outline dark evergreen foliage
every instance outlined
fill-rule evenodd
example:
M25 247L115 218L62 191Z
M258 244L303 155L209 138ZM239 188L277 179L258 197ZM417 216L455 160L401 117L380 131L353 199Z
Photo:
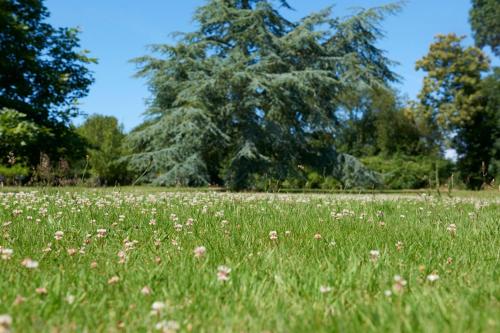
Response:
M481 47L490 46L493 52L498 56L500 56L500 0L472 0L472 8L470 11L470 21L477 46Z
M473 189L479 189L486 184L490 184L495 177L500 176L500 68L495 68L492 74L483 79L480 86L482 98L483 111L475 114L474 118L460 129L454 139L454 143L457 148L457 152L459 156L457 165L467 186Z
M347 103L349 94L373 87L383 87L388 82L397 79L390 69L391 63L374 44L382 34L378 25L385 15L397 10L400 6L394 5L361 11L346 19L332 18L330 9L310 15L297 22L290 22L281 15L277 6L290 7L284 0L275 5L270 1L213 0L198 9L195 18L199 27L194 33L182 34L176 45L154 45L151 50L160 57L146 56L136 60L140 69L138 75L148 78L152 96L145 125L130 135L129 143L134 152L130 157L131 166L138 171L150 168L148 180L160 185L201 185L209 183L223 184L236 189L248 188L254 174L266 174L277 180L284 180L299 172L299 166L305 164L344 179L349 186L359 186L376 178L351 157L338 155L332 143L338 123L338 111Z

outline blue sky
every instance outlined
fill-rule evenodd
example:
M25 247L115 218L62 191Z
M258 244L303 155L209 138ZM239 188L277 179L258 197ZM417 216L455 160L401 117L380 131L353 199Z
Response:
M142 122L146 99L150 96L144 81L134 78L135 66L128 60L147 53L146 47L148 44L172 42L170 32L194 30L192 16L197 6L202 5L206 0L88 0L84 1L68 0L46 0L46 5L51 13L49 22L57 26L77 26L82 29L81 40L82 47L91 51L91 55L99 59L99 64L92 67L96 81L92 87L89 96L81 101L83 111L88 114L96 113L116 116L128 131ZM396 87L409 97L414 98L420 88L423 74L414 70L415 61L426 54L434 36L439 33L455 33L469 36L466 43L472 43L468 14L470 7L470 0L409 0L401 13L389 18L382 24L387 36L378 45L387 51L389 58L400 63L393 69L402 76L402 82ZM283 10L283 14L289 19L295 19L334 4L334 16L348 16L352 7L370 7L385 4L389 1L371 0L289 0L295 11Z

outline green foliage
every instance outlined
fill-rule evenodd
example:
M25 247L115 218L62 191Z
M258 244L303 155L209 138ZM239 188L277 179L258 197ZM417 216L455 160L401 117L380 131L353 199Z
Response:
M321 184L321 189L326 190L338 190L342 189L342 184L336 179L334 177L328 176L327 178L326 176Z
M397 153L410 155L419 154L429 154L433 149L433 145L425 139L425 130L410 111L411 106L404 106L402 100L395 91L383 87L383 89L369 89L351 97L350 102L346 107L344 116L341 120L338 133L335 142L340 151L348 153L357 157L371 156L379 154L392 155Z
M1 0L0 5L0 109L12 109L26 116L25 120L36 125L40 131L36 139L24 149L22 158L26 160L29 165L34 166L38 161L40 152L45 152L55 160L62 156L78 157L82 150L82 143L74 133L69 125L70 120L79 113L77 100L87 95L89 86L93 82L91 74L86 66L96 61L86 56L87 51L79 51L78 30L73 28L56 28L45 22L49 14L41 0L22 1L14 0Z
M500 56L500 2L497 0L472 0L472 8L470 11L470 21L477 46L482 48L486 46L490 46L494 53L498 56Z
M385 188L393 189L415 189L432 187L435 182L435 178L436 162L438 165L438 171L443 184L451 174L452 162L439 158L435 158L424 156L414 156L396 155L391 157L383 156L374 156L363 158L362 161L367 167L378 172L382 175Z
M366 189L381 188L383 184L381 175L369 169L357 159L350 155L344 154L331 153L330 155L319 155L323 160L325 166L331 166L322 168L321 173L312 167L298 166L299 171L288 176L285 180L274 178L269 174L265 173L261 175L257 174L253 174L248 187L249 189L261 191L277 191L281 189L290 189L294 190L303 188L310 189L322 189L326 190L343 189ZM320 165L318 162L314 164Z
M10 166L0 165L0 183L3 185L20 184L29 176L30 172L29 168L20 164L15 164Z
M483 81L483 92L487 99L486 109L488 115L493 115L493 119L492 126L487 130L492 132L491 138L488 142L491 146L491 150L489 155L491 159L488 166L488 171L490 176L495 177L497 183L500 182L500 108L500 90L499 83L500 81L499 68L495 68L493 76L495 79L488 78Z
M337 159L338 154L325 143L333 141L338 119L338 110L348 102L349 93L372 86L381 86L396 78L389 68L392 64L375 45L381 34L379 23L384 16L397 10L397 5L360 11L355 15L346 19L331 18L330 9L310 15L297 22L291 22L284 18L270 1L212 0L196 11L197 31L180 35L180 40L174 45L155 45L152 50L160 57L146 56L136 60L140 69L138 75L148 78L153 97L146 114L147 119L142 128L131 133L128 141L133 153L130 157L130 166L139 173L151 168L145 179L160 185L193 185L220 184L235 189L250 188L255 175L263 175L281 182L299 173L297 165L306 164L319 172L325 167L343 177L349 172L359 169L359 165L347 166L333 164L354 162L352 158ZM323 156L332 164L323 166L318 156ZM357 177L350 177L349 183L357 181L362 178L361 174Z
M5 109L0 109L0 164L7 162L7 158L8 154L13 154L22 163L22 156L26 156L28 153L29 147L38 137L40 129L35 123L26 119L26 115L11 109L3 108Z
M356 92L347 99L344 112L340 117L336 136L335 144L339 151L347 153L357 157L377 154L379 150L377 146L377 126L378 112L374 108L375 100L379 99L380 94L376 93L374 89L367 89L367 90ZM378 89L377 90L383 91L386 89Z
M399 102L398 96L394 94L384 97L384 92L377 92L379 98L375 99L372 107L376 111L377 117L375 120L376 134L376 144L380 154L388 156L396 154L410 155L428 155L435 151L435 147L432 141L426 140L426 129L413 116L410 110L411 106L408 105L404 106Z
M470 188L480 188L486 183L490 183L496 172L496 162L498 158L498 153L495 147L499 133L497 128L499 123L499 75L497 70L485 79L480 76L489 69L489 59L476 47L463 47L461 43L464 37L458 37L454 34L437 36L437 40L431 47L428 55L417 63L417 69L422 69L428 73L424 80L424 85L420 94L420 104L418 108L421 117L426 118L429 125L434 124L434 130L443 138L449 140L448 144L458 152L458 168L462 181Z
M478 189L487 184L491 183L493 178L500 176L500 72L500 68L495 68L494 72L482 80L480 88L483 108L482 111L476 114L473 119L461 128L459 130L453 141L458 153L459 157L457 165L461 173L462 179L469 188Z
M320 188L322 183L323 183L323 178L318 172L312 171L314 172L310 172L307 176L307 181L305 185L306 188L311 189L316 189Z
M486 55L479 49L475 47L464 47L460 44L465 37L460 37L453 34L435 36L436 40L430 47L429 53L417 62L416 69L425 71L427 74L424 79L422 90L419 95L420 103L420 113L428 122L430 126L434 125L437 132L446 137L465 124L471 121L477 113L482 111L480 87L481 74L489 69L489 61Z
M284 189L299 189L304 188L306 181L306 179L307 178L295 176L297 177L290 177L286 179L281 183L281 187Z
M126 161L120 158L126 154L126 152L123 147L123 143L125 136L122 128L115 117L98 115L92 115L77 129L77 133L83 137L89 145L88 154L88 158L91 173L96 179L97 183L112 185L119 183L123 184L129 182L131 176L127 169Z

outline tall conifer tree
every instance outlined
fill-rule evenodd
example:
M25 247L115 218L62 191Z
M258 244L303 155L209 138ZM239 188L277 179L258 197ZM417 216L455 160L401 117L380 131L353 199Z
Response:
M340 178L348 186L374 184L377 177L363 169L361 164L347 156L339 156L333 147L338 112L350 92L373 86L382 86L396 78L390 69L391 63L375 44L382 35L378 24L385 15L398 9L397 5L361 11L346 20L332 18L330 8L308 16L297 22L291 22L281 15L278 8L291 8L287 1L247 0L212 0L197 10L195 18L199 28L193 33L181 34L176 45L155 45L152 50L160 57L147 56L137 59L140 69L138 75L148 78L152 96L145 124L130 136L129 141L134 153L130 158L131 165L138 170L150 168L149 179L159 185L197 185L216 183L236 188L249 187L255 175L264 175L280 180L299 172L304 164Z

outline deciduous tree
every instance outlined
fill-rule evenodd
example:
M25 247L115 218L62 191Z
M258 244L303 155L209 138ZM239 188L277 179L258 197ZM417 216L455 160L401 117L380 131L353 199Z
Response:
M122 126L120 126L117 119L111 116L95 115L91 115L81 126L77 128L77 133L83 137L87 142L89 146L87 151L90 168L90 172L100 184L114 185L116 183L125 184L129 179L126 163L120 158L126 154L123 147L123 141L125 137Z
M453 34L435 36L436 40L430 47L428 54L416 62L416 69L426 72L422 89L419 95L421 115L428 120L430 126L434 126L436 131L442 134L443 138L449 137L457 130L472 120L476 114L482 111L480 84L481 80L481 74L489 70L489 61L486 55L479 49L475 47L465 47L461 44L464 38Z
M481 92L481 103L483 107L482 111L475 114L474 118L459 129L453 140L459 157L458 162L458 166L467 185L471 188L477 189L486 184L491 184L492 180L500 175L500 68L495 68L494 72L483 79L480 86Z
M93 80L87 65L95 60L88 57L87 52L79 49L78 29L72 28L56 28L45 22L49 14L42 0L0 0L0 109L7 108L18 112L23 115L25 121L29 121L41 129L37 138L30 143L25 157L31 165L37 163L41 151L48 153L55 161L61 156L79 155L82 150L81 142L70 127L70 120L79 113L77 101L88 93L88 89ZM0 151L3 157L5 151Z

